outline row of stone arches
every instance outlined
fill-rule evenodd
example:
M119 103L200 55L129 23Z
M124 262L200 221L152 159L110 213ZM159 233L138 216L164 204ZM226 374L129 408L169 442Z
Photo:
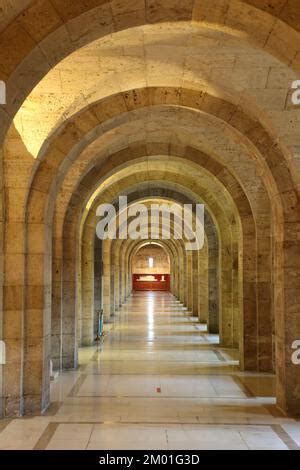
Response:
M5 29L0 37L0 47L7 52L0 65L1 77L7 80L8 104L1 114L2 119L4 168L3 283L3 338L6 344L8 361L2 371L4 414L44 410L49 404L49 366L51 357L64 368L77 366L77 318L81 319L80 333L81 343L85 344L93 336L94 312L99 307L100 297L95 297L94 280L101 278L102 304L108 317L129 292L128 263L112 277L110 271L113 264L120 266L131 254L122 243L98 246L95 242L95 210L100 201L114 203L119 194L129 195L134 200L165 197L169 200L203 201L207 209L207 257L211 283L215 282L208 311L208 319L214 310L214 294L218 293L218 314L229 327L221 331L222 341L240 346L241 366L247 370L271 370L276 362L278 406L290 413L300 410L296 366L290 361L291 346L299 331L297 303L293 300L299 295L299 185L297 163L285 141L277 138L271 115L242 95L191 83L171 83L162 77L157 86L144 84L141 74L134 87L78 99L74 112L55 124L35 155L31 154L12 120L33 87L59 60L90 41L122 29L163 22L177 23L194 21L240 32L244 41L252 40L265 51L276 56L291 69L299 70L299 35L294 15L284 7L272 10L265 4L260 9L256 2L229 1L208 3L200 1L168 2L142 2L133 8L131 2L75 2L56 1L33 3ZM205 126L238 148L238 159L226 150L216 155L195 131ZM178 275L173 281L174 293L192 310L201 304L201 296L189 296L189 288L180 291ZM48 13L53 19L52 26L30 30L31 19L44 12L47 3ZM172 254L188 265L190 272L196 265L196 257L187 258L175 243ZM142 125L146 128L145 135L132 131ZM100 253L104 264L95 268ZM22 40L23 46L15 48Z

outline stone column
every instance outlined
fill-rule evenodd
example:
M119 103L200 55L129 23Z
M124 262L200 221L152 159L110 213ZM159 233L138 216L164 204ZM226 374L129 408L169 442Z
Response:
M21 380L23 368L23 356L22 352L23 348L23 314L24 302L23 297L24 289L23 285L24 281L24 274L23 270L24 262L24 254L22 254L23 236L23 227L21 221L13 220L5 224L4 235L4 243L7 243L6 253L3 261L5 277L3 283L3 327L1 339L4 341L6 349L6 363L3 369L3 416L19 416L23 411L22 384ZM18 237L13 240L12 233L17 233Z
M258 270L257 295L258 323L258 367L259 371L268 372L274 372L275 368L275 356L273 348L274 327L274 321L272 307L272 295L274 271L272 268L272 249L270 237L258 238L257 244L259 257Z
M188 292L187 299L187 305L188 311L192 313L193 305L193 277L192 258L192 252L188 250L187 255L187 267L188 265L187 274L187 283L188 287L187 292Z
M0 314L1 326L0 325L1 339L5 342L6 352L6 365L1 367L3 380L2 387L2 408L4 416L19 416L23 411L22 382L23 365L24 311L24 232L25 228L24 221L24 189L26 178L30 174L31 164L22 163L22 178L16 179L20 159L11 156L9 164L5 168L5 154L0 150L1 164L0 178L3 191L3 200L5 204L5 211L2 211L2 203L1 207L1 238L1 254L3 249L4 253L0 260L4 275L2 276L3 286L3 309ZM19 144L17 137L15 141L18 146ZM30 235L34 237L33 230Z
M103 305L104 321L109 321L111 314L111 303L110 305L111 297L111 290L110 257L110 240L104 240L102 244L103 268Z
M183 303L186 308L188 308L188 304L189 286L189 281L188 283L189 277L189 273L188 258L187 253L185 250L184 261L184 274L185 272L184 281L184 301Z
M179 292L180 278L180 274L178 260L176 253L173 253L173 256L171 276L173 277L174 283L174 291L173 293L174 295L178 300L179 296Z
M110 259L110 314L113 315L114 315L115 311L115 272L116 268L115 266L114 255L111 250Z
M128 251L128 249L126 253L125 266L125 301L131 293L132 289L132 272L130 264L130 257ZM130 243L129 247L131 245Z
M175 293L176 289L175 285L176 283L174 272L175 267L175 263L171 260L170 261L170 291L173 295L177 295Z
M192 311L193 315L198 317L199 313L198 308L198 301L200 290L198 271L198 250L194 250L196 251L192 251Z
M209 295L208 318L208 332L214 334L219 334L219 278L218 269L219 257L218 242L215 236L214 238L211 237L209 241L208 248L208 291Z
M98 330L98 311L101 311L102 307L102 241L95 234L94 247L94 337L96 337Z
M208 299L208 332L215 334L219 333L219 281L217 272L218 260L218 251L216 247L208 246L208 253L209 254L208 261ZM227 275L231 276L230 271Z
M85 226L82 242L82 338L81 342L82 346L91 346L94 342L94 243L94 228Z
M50 402L50 370L51 348L51 267L52 266L50 229L44 226L44 235L46 232L46 239L41 238L41 243L31 244L25 259L25 301L24 330L27 334L23 344L19 345L20 351L24 353L23 401L25 414L29 414L39 412L47 408ZM28 223L28 226L34 231L34 223Z
M184 307L186 307L187 303L187 265L186 252L184 249L182 252L182 274L181 293L181 302Z
M120 302L119 302L120 282L120 276L119 255L119 251L120 241L118 240L113 243L112 249L114 254L115 273L114 280L115 301L114 309L117 311L119 310Z
M52 273L52 294L51 317L51 358L54 370L60 370L62 367L62 240L54 238L53 241Z
M77 328L76 319L79 312L76 302L78 291L77 293L78 278L81 278L81 251L79 248L79 240L71 238L72 226L67 225L65 232L69 234L69 238L63 238L63 253L62 280L63 280L62 289L62 369L72 369L77 367L78 355Z
M122 279L121 284L121 304L123 304L125 302L126 298L126 272L125 268L126 248L126 244L124 240L122 243L121 253L120 251L121 270L121 275Z
M240 281L239 283L239 275L240 275L238 267L241 260L239 260L239 248L237 243L233 243L232 246L232 306L233 310L232 317L232 347L237 348L239 347L239 318L242 307L240 300L240 293L242 286Z
M205 238L205 243L202 249L198 253L199 262L198 265L199 280L200 290L198 297L198 305L199 321L202 323L207 323L208 319L208 247L207 238Z
M291 220L285 234L287 238L284 243L276 242L275 247L275 274L276 272L274 295L276 346L276 394L278 406L287 414L300 416L300 315L299 311L300 305L300 251L299 228L295 221ZM292 212L290 216L292 220L296 216L298 221L300 221L300 208L298 204L298 210L297 215ZM281 260L284 268L280 269Z

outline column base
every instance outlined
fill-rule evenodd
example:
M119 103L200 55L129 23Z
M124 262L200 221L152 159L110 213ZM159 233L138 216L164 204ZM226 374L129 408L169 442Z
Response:
M219 329L214 327L212 327L208 325L207 330L208 334L212 334L219 335ZM230 346L225 346L228 347L233 347L232 345Z
M14 418L19 417L23 415L23 399L20 397L2 397L1 400L1 410L2 412L1 417L4 418Z
M50 389L49 391L49 395L48 392L46 398L45 396L41 402L41 396L29 395L24 397L24 415L40 415L46 411L50 404Z
M95 341L94 338L91 338L87 339L83 339L81 342L81 347L89 347L93 346Z
M42 401L40 396L13 397L4 397L0 399L1 409L2 411L1 418L15 418L20 417L26 415L41 415L49 407L50 403L50 397L48 393L46 397L44 397Z
M78 366L78 364L77 357L75 360L74 357L72 357L66 356L62 358L62 370L76 370Z
M300 400L297 400L291 401L283 406L280 404L278 400L276 402L276 406L278 410L286 416L288 417L295 418L299 418L300 416Z

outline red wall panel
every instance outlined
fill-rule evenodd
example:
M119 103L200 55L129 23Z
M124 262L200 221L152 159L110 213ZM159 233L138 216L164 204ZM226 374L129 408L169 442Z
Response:
M156 279L152 281L148 281L138 280L146 276L150 276L147 274L133 274L133 290L140 291L150 290L155 291L169 291L170 289L170 274L155 274L151 275L152 277ZM161 280L164 275L164 281Z

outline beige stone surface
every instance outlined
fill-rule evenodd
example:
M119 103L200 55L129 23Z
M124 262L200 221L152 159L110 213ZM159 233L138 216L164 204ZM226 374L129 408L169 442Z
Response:
M121 194L126 194L132 203L144 201L148 208L151 202L205 203L205 246L203 252L195 254L185 249L186 239L159 240L159 245L168 253L170 264L172 304L185 311L195 323L195 331L207 325L212 341L219 339L223 349L193 356L199 362L214 355L222 362L233 353L241 370L276 373L276 403L283 412L296 415L300 410L298 365L291 361L292 345L299 337L300 247L299 230L300 218L299 107L291 102L291 84L298 78L300 50L299 30L300 8L297 3L280 0L182 0L79 0L2 1L0 12L0 76L7 84L7 104L1 108L1 260L0 333L7 347L7 365L0 370L4 416L43 412L50 404L50 358L56 369L76 369L78 365L78 347L84 345L89 352L97 333L98 315L102 308L108 330L132 291L132 264L141 247L139 240L95 240L96 210L99 203L115 203ZM220 390L217 379L198 390ZM58 433L51 447L62 447ZM237 390L224 381L222 390ZM256 386L244 380L243 390ZM179 234L178 220L171 227ZM252 435L248 447L254 446Z

